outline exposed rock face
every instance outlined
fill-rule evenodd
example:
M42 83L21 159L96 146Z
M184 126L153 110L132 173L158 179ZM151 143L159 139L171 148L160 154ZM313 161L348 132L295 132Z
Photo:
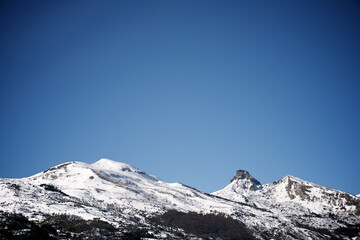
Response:
M288 195L291 200L296 198L296 196L299 196L301 200L311 200L308 194L309 193L312 186L310 186L304 185L296 181L292 180L290 176L286 176L287 180L286 190L288 194Z
M239 179L245 179L249 180L255 184L253 185L261 185L261 183L256 179L252 177L248 171L244 170L237 170L235 175L230 182L232 182Z

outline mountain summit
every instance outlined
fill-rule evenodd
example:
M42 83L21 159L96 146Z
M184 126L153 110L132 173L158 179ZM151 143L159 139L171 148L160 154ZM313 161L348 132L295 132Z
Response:
M77 162L68 162L48 169L31 177L19 179L0 178L0 231L3 223L8 222L9 218L7 214L20 213L30 220L42 224L54 223L48 219L65 215L65 219L75 216L83 221L105 221L117 229L128 229L132 226L142 226L142 231L148 231L144 238L151 233L154 239L170 238L175 239L191 238L195 233L194 219L204 222L220 221L216 226L217 232L226 232L221 226L233 225L235 229L247 229L246 235L237 234L235 239L249 239L249 232L257 239L356 239L360 234L360 198L341 191L331 189L291 176L287 176L270 184L262 184L245 170L238 170L228 186L212 194L208 194L179 183L167 183L156 177L127 164L107 159L102 159L92 164ZM208 235L197 235L197 239L208 238L223 238L209 233ZM181 233L174 234L179 228L183 229ZM2 212L6 214L2 221ZM224 234L224 240L230 237ZM179 219L175 223L172 219Z
M253 182L254 182L254 184L258 185L262 184L259 181L252 177L248 171L244 170L237 170L235 175L232 179L231 182L238 179L248 179Z

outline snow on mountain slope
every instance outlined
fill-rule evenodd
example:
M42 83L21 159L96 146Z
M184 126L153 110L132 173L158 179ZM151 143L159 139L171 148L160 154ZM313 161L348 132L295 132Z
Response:
M199 191L179 183L167 183L155 177L137 169L127 164L115 162L107 159L102 159L97 162L89 165L81 162L70 162L59 165L27 178L19 179L0 179L0 210L15 212L20 212L31 219L41 219L45 214L64 213L77 215L86 219L99 218L113 223L124 222L131 222L134 217L144 220L148 216L164 212L169 209L174 209L185 212L191 211L204 213L217 212L229 214L235 211L240 212L248 212L252 214L261 215L265 222L269 222L272 216L256 208L216 197ZM272 221L272 225L279 226L280 222ZM255 218L251 216L247 219Z
M334 229L344 226L337 218L343 218L347 224L359 224L360 220L360 203L359 199L352 195L347 193L331 189L291 176L286 176L281 179L270 184L266 184L262 185L247 172L239 169L230 184L223 189L213 193L214 195L240 202L251 204L255 206L267 209L271 209L273 213L281 218L285 218L291 221L309 225L318 228ZM336 216L336 218L324 218L324 216Z
M78 162L70 162L52 168L28 178L20 180L22 184L32 184L35 188L39 188L35 192L43 192L40 186L53 186L59 191L55 193L82 201L98 207L106 208L110 205L117 209L125 209L129 212L129 206L139 211L154 212L158 211L163 205L169 208L173 206L189 211L193 208L206 210L207 204L204 203L198 206L192 204L193 198L197 198L199 194L206 195L177 183L166 183L157 178L126 164L116 162L106 159L102 159L97 162L90 165Z
M279 181L269 184L262 185L245 170L238 170L230 184L213 195L205 193L179 183L169 183L126 164L117 162L107 159L102 159L92 164L77 162L69 162L53 167L31 177L19 179L0 179L0 210L7 212L14 212L21 213L33 220L41 220L49 214L65 213L80 216L85 219L99 218L116 225L135 223L139 221L144 224L149 224L149 217L160 214L172 209L183 212L188 212L224 214L232 217L242 222L261 239L267 239L274 236L282 237L288 239L322 239L323 234L321 229L332 231L343 228L347 228L360 223L359 211L360 201L357 197L343 192L330 189L290 176L285 177Z

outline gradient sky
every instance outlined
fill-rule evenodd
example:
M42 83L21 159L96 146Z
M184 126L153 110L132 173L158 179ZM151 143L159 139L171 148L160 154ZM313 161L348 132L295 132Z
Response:
M169 182L179 181L207 192L217 191L227 185L237 169L246 169L262 183L269 183L288 174L323 185L355 194L360 194L360 1L235 1L189 0L159 1L5 1L0 1L0 177L26 177L66 161L94 162L103 157L127 163Z

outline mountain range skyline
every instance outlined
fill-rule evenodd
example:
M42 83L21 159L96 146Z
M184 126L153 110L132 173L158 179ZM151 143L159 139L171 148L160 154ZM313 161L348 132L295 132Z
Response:
M299 178L296 176L294 176L287 174L282 177L278 179L274 179L273 181L269 182L263 183L254 178L250 172L244 169L234 169L234 173L231 178L231 176L229 176L229 181L227 182L231 183L236 180L239 179L245 179L249 180L249 185L246 187L253 190L255 190L257 184L258 185L269 184L278 181L287 177L294 178ZM107 158L102 158L90 164L94 164L102 162L108 162L118 164L122 164L126 167L128 166L132 168L134 168L132 166L124 162L120 162ZM38 175L51 169L57 168L59 166L65 165L73 163L81 163L83 162L75 161L69 161L50 168L41 172L39 172L32 174L33 175L22 177L25 178L31 177L37 175ZM360 192L359 194L355 193L348 193L355 196L360 196ZM211 194L218 192L218 190L217 190L213 192L209 192L203 191L204 192ZM160 175L154 178L158 178L159 180L163 180ZM181 179L177 179L179 180L173 183L177 183L176 182L182 183ZM18 179L16 178L8 178L11 179ZM200 189L196 189L201 191L203 190ZM343 191L340 189L335 189L338 190ZM154 175L149 175L152 176Z
M84 235L105 239L110 236L120 239L130 232L141 232L141 236L153 239L182 239L186 236L194 235L200 240L214 235L221 239L270 239L274 238L285 239L322 239L326 238L339 239L353 239L359 236L360 212L360 198L342 191L332 189L288 175L269 184L262 184L244 170L237 170L235 175L227 186L213 193L206 193L180 182L166 182L155 176L127 164L107 159L101 159L91 164L76 162L67 162L52 167L30 177L18 179L0 178L0 219L4 219L0 228L0 236L12 235L23 236L44 228L34 227L26 231L20 229L29 229L29 224L21 225L30 220L32 225L46 226L54 240L69 236L84 238ZM71 228L66 227L69 223ZM84 228L82 224L89 227Z

